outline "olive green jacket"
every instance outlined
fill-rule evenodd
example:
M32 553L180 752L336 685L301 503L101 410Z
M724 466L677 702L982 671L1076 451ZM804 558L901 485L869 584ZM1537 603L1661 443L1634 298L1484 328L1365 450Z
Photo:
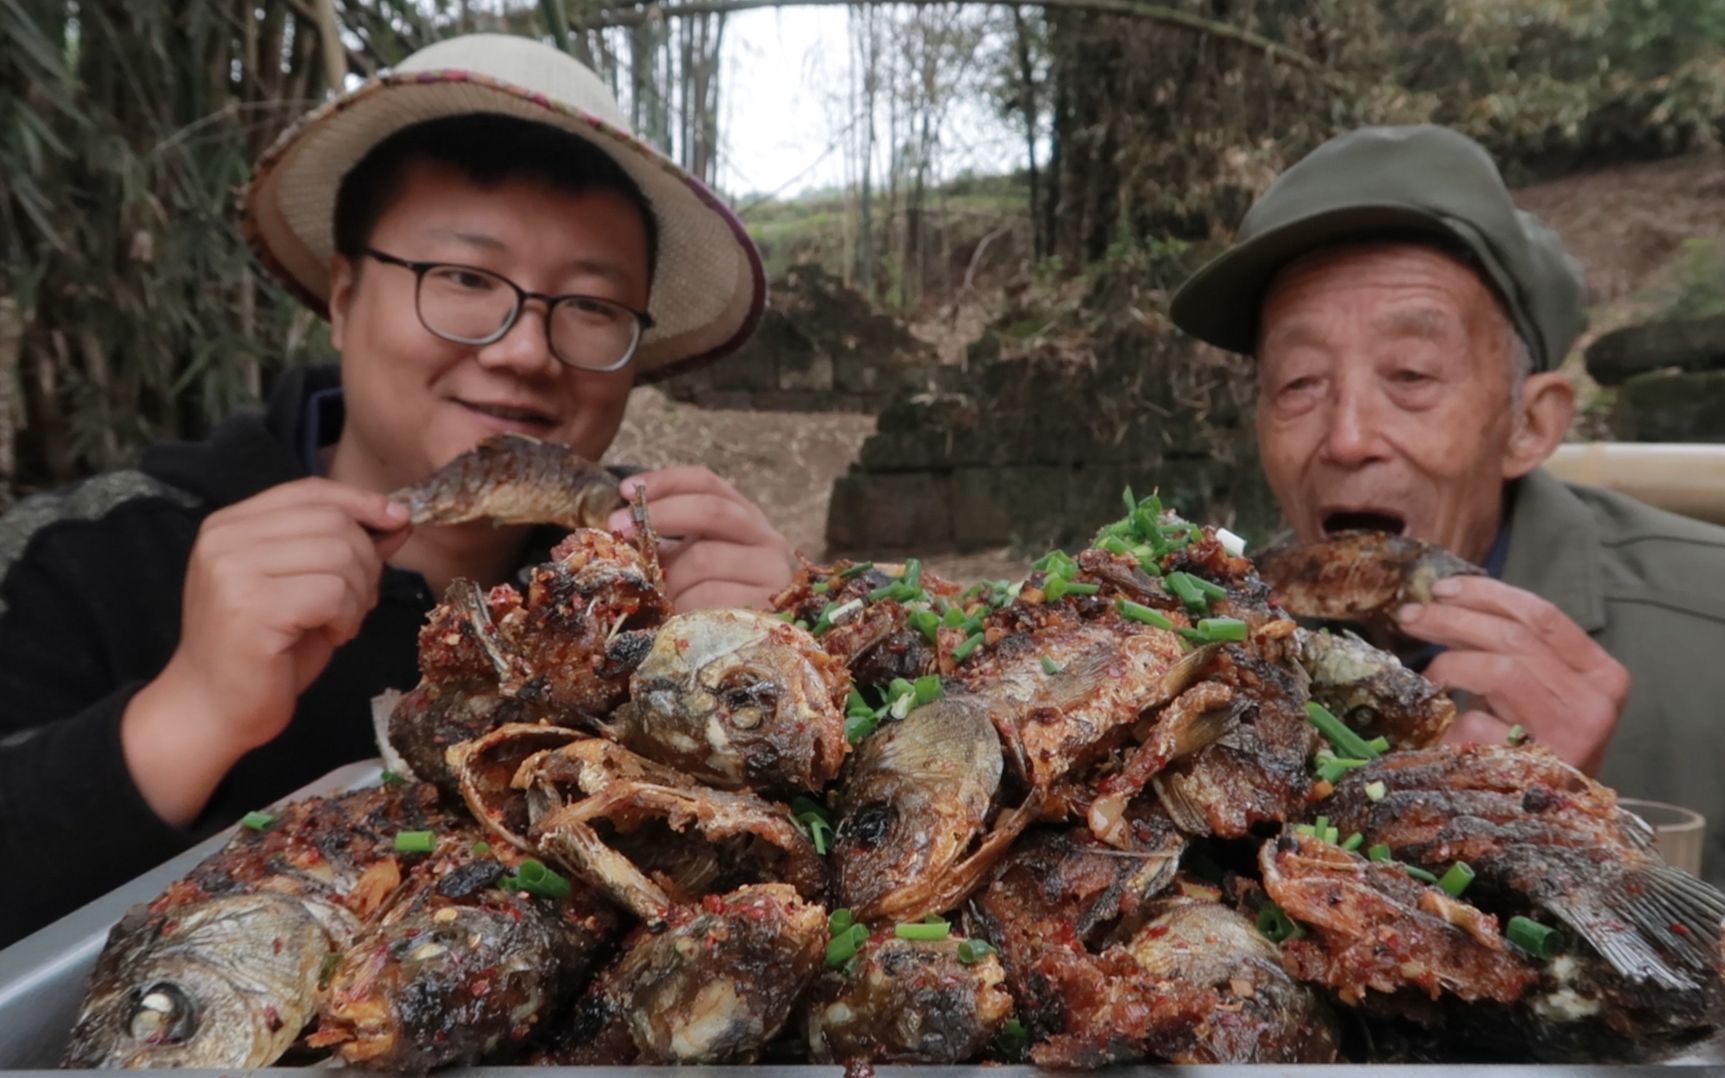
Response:
M1697 810L1708 819L1702 874L1717 885L1725 884L1725 668L1725 529L1655 509L1625 495L1563 482L1541 469L1516 484L1503 580L1553 602L1631 672L1632 688L1599 777L1624 796L1671 802Z

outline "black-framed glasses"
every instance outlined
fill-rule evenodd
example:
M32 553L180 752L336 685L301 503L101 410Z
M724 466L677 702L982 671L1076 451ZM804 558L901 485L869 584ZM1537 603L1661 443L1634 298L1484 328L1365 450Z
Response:
M367 247L366 255L380 262L409 269L416 275L415 305L419 321L430 333L454 343L483 346L499 341L514 328L528 300L541 300L546 306L545 321L549 350L558 361L571 367L598 372L616 371L630 363L644 333L654 325L650 315L609 299L578 294L552 295L528 291L494 271L453 263L407 260Z

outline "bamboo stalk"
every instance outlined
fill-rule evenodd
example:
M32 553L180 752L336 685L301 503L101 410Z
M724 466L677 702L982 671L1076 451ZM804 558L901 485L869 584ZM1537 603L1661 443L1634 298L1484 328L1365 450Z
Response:
M333 93L341 93L345 88L348 70L345 50L340 35L340 26L333 0L316 0L317 25L322 46L322 54L327 84Z

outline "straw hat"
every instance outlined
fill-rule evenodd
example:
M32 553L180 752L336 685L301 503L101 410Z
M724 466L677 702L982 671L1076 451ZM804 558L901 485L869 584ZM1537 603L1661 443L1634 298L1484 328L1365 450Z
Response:
M636 358L638 381L647 382L712 361L739 348L757 327L767 290L760 256L739 220L708 188L630 133L619 107L600 78L573 58L540 42L505 35L479 34L443 40L412 55L394 69L308 113L263 154L242 197L242 229L267 268L313 309L326 318L330 263L334 253L333 216L338 188L346 173L384 138L417 122L466 113L496 113L549 124L585 138L614 159L638 185L658 220L657 270L649 308L656 325L643 336Z

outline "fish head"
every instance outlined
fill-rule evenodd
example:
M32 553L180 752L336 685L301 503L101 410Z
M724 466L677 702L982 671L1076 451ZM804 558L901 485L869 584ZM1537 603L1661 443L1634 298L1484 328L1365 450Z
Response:
M666 622L631 680L632 707L622 716L624 743L641 753L718 786L817 789L834 776L848 746L835 696L842 696L845 675L806 632L770 616L749 610L706 610L677 615Z
M167 913L123 920L114 933L131 937L122 947L111 946L93 975L90 991L73 1033L66 1063L71 1066L141 1068L223 1068L267 1066L291 1045L314 1012L318 980L335 947L323 921L306 904L290 896L261 893L222 897Z

